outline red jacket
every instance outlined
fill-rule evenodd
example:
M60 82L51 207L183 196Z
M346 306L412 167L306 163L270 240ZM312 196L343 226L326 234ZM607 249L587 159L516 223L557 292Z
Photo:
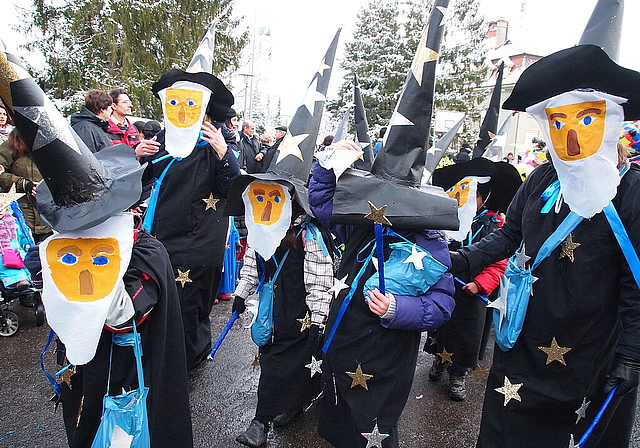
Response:
M123 143L133 148L140 142L140 138L139 134L137 130L133 125L127 118L126 121L128 128L125 130L121 129L112 119L109 119L109 128L107 129L107 133L110 134L113 144Z
M479 288L479 293L487 296L493 292L499 285L508 264L508 259L504 259L490 265L479 274L473 280ZM487 215L491 215L494 219L494 222L500 227L502 227L504 220L499 215L492 211L488 211Z

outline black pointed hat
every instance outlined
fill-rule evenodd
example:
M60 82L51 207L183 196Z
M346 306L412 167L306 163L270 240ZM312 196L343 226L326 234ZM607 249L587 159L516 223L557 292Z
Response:
M248 185L256 179L283 182L289 185L293 188L296 201L309 213L307 184L313 162L313 156L333 66L341 29L338 29L318 69L315 73L305 95L302 105L298 107L292 119L287 132L279 146L266 173L258 173L239 176L232 185L228 194L228 201L225 207L225 215L235 216L244 215L244 204L242 200L242 194Z
M15 55L6 49L5 44L0 41L0 96L20 135L24 141L34 162L43 176L44 182L39 185L37 191L38 209L44 221L56 231L65 232L89 228L130 207L140 198L142 172L144 168L140 166L131 148L123 144L106 148L94 155L72 129L65 119L25 69Z
M488 176L492 178L489 182L481 184L483 188L488 188L489 193L485 194L485 206L489 209L496 212L505 212L513 197L522 183L522 179L517 169L512 165L507 162L494 162L485 158L479 157L466 162L451 165L437 169L433 174L432 180L433 184L447 190L464 178L469 176L480 177Z
M370 212L368 201L379 207L387 204L386 215L393 225L402 228L458 229L457 203L446 195L440 188L428 186L420 188L424 168L433 107L436 67L444 30L443 18L450 0L437 0L430 14L400 97L383 140L383 145L375 159L370 173L361 170L347 169L337 182L334 198L332 220L337 223L356 224L372 224L363 217Z
M479 137L474 147L472 158L481 157L489 146L493 137L491 134L495 135L497 132L500 108L503 73L505 64L502 62L499 67L497 73L496 82L492 92L489 105L479 131Z
M425 166L423 181L424 184L430 179L448 148L455 137L466 118L464 114L461 119L441 138L428 150Z
M579 42L579 45L583 45L590 44L599 46L606 52L613 61L618 61L621 35L624 4L624 0L599 0L596 4Z
M363 102L358 82L357 76L354 74L354 116L356 139L363 152L363 156L354 163L354 168L369 171L373 164L373 158L374 160L372 143L368 133L369 129Z

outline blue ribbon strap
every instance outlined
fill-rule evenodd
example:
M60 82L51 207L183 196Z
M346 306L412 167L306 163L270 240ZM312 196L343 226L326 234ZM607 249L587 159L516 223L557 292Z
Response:
M147 232L152 233L153 223L155 216L155 212L162 183L169 169L176 160L182 160L178 158L173 158L165 168L159 177L155 180L151 195L149 199L148 206L143 221L142 226ZM168 154L153 161L152 163L157 163L171 156Z

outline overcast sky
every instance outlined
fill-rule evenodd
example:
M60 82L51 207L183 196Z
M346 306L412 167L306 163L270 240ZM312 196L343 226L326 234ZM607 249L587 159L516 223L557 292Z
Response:
M253 67L249 64L242 67L239 73L255 73L256 87L271 95L272 101L282 98L282 113L290 116L301 102L308 84L337 29L343 28L337 58L342 58L345 42L351 41L356 24L358 12L369 0L326 0L315 2L301 2L297 0L235 0L235 13L245 15L243 26L256 29L255 49L251 44L244 52L255 55ZM597 0L478 0L479 8L487 21L503 18L509 21L509 37L518 48L529 53L544 55L573 45L577 43ZM638 54L638 37L633 32L640 15L640 0L627 0L624 21L620 65L640 71L640 58ZM20 39L9 29L9 25L16 22L16 16L9 10L0 15L0 37L15 46L20 43ZM237 110L243 110L243 99L244 77L238 76L232 79L237 98ZM342 81L343 72L335 71L331 82L329 96L335 98L337 90ZM20 4L26 0L14 0Z

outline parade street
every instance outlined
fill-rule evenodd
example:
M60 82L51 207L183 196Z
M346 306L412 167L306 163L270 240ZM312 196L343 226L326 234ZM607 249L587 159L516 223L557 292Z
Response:
M0 339L3 361L0 365L0 447L23 448L58 448L67 447L61 408L52 415L53 406L49 401L54 391L40 370L38 357L46 342L49 331L47 326L37 327L31 310L18 305L16 301L11 308L21 316L21 328L15 336ZM250 339L249 330L236 323L213 361L202 365L190 374L190 396L195 448L216 448L239 447L234 437L243 431L253 416L257 400L256 393L259 371L251 366L258 351ZM478 429L485 380L471 377L467 382L468 396L466 401L455 403L448 399L446 378L435 384L429 381L427 373L432 361L431 355L421 352L412 391L400 420L400 446L407 448L473 448ZM330 446L316 435L317 410L313 407L304 416L296 419L288 427L269 432L267 447L321 448ZM231 303L223 302L215 306L211 315L213 335L219 335L230 314ZM640 448L639 419L637 415L631 447ZM53 348L44 359L50 373L55 374ZM489 359L482 362L482 368L488 368Z

